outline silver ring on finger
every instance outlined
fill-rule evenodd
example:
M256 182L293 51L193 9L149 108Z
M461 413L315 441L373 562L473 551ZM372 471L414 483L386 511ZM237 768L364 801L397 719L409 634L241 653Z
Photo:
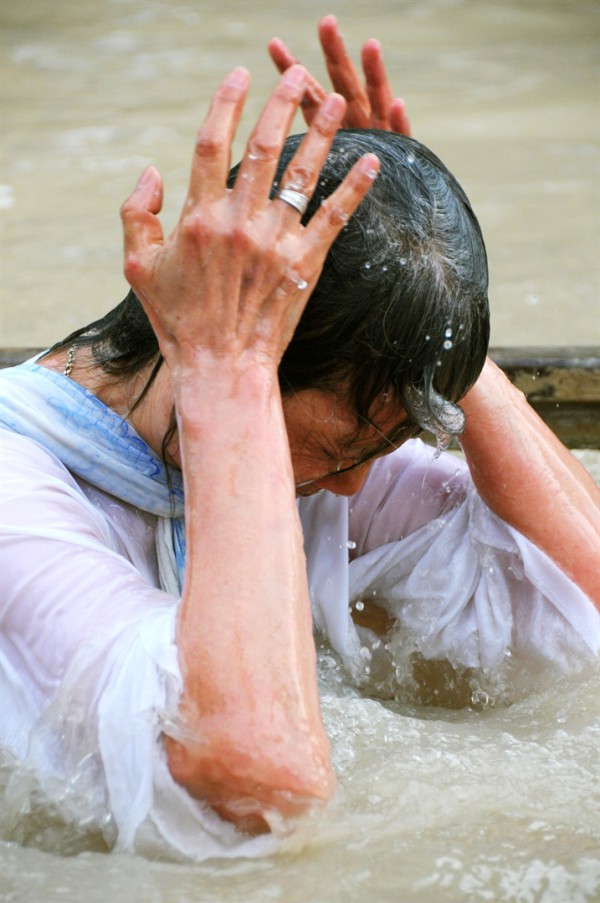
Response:
M301 216L305 213L309 203L309 198L301 192L284 187L278 192L277 197L285 203L292 207L299 212Z

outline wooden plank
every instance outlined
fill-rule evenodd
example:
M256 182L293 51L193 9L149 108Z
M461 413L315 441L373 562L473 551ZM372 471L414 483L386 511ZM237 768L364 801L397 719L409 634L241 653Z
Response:
M532 347L491 348L490 355L520 390L524 392L529 401L538 413L568 447L600 449L600 349L593 347ZM0 368L12 366L35 355L42 349L22 348L0 348Z
M491 349L490 354L512 381L526 396L529 402L542 418L567 446L573 448L600 448L600 349L592 346L577 347L544 347L500 348Z

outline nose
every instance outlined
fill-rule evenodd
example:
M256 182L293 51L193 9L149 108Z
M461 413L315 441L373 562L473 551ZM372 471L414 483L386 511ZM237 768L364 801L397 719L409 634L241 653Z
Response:
M320 480L315 481L315 485L334 494L349 496L354 495L363 485L368 475L372 462L367 462L357 467L342 473L328 476Z

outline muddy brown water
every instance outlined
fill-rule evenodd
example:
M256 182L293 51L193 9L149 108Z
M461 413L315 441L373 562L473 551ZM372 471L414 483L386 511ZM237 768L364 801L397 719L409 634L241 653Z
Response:
M482 223L490 255L494 345L598 344L599 227L598 134L598 5L580 0L371 2L228 0L218 2L109 0L47 3L43 0L3 0L1 8L3 122L0 203L3 224L1 345L44 346L100 314L124 295L118 209L146 163L156 164L166 179L165 223L172 226L184 192L194 131L220 78L237 63L253 72L253 90L239 134L244 136L276 78L263 48L274 33L288 40L305 63L323 73L315 36L318 17L328 11L338 14L353 54L367 35L382 38L393 83L409 104L415 135L433 148L463 182ZM341 791L304 851L257 861L174 863L90 851L67 857L59 839L43 850L3 841L0 882L5 901L227 901L300 903L510 901L568 903L598 899L598 673L589 673L532 689L512 705L454 712L363 698L334 680L336 691L324 701ZM330 660L323 656L323 680L331 682Z

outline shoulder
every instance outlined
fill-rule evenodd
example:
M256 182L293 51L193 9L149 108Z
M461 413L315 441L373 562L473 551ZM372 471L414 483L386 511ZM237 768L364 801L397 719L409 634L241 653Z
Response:
M4 542L21 538L45 535L46 539L71 537L73 541L84 542L92 538L103 545L113 545L112 532L104 512L88 498L81 485L54 453L34 440L8 430L0 429L0 457L3 481L0 501Z
M11 430L0 428L0 450L4 478L10 481L28 476L33 477L36 473L41 478L48 476L60 477L66 481L75 483L68 470L50 450L34 440Z
M83 494L74 477L54 453L34 440L11 431L0 429L0 459L2 463L3 484L2 503L5 509L7 505L18 503L24 498L35 499L38 505L51 498L57 498L63 495L82 500Z

